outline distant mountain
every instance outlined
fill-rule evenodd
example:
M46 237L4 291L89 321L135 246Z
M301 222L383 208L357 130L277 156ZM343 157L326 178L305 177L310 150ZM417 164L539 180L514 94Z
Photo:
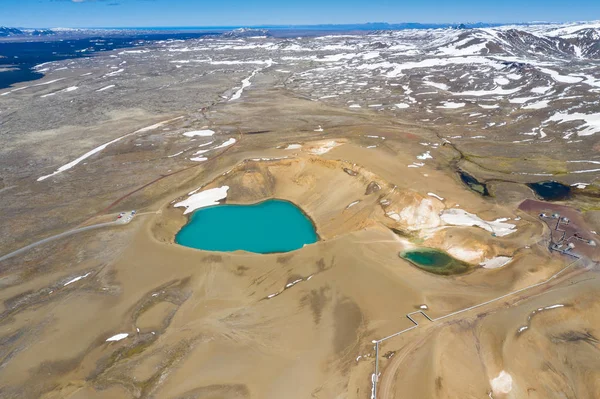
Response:
M428 40L430 44L424 44L424 48L435 54L451 56L487 55L514 56L526 58L545 57L566 59L579 58L600 59L600 21L599 23L518 25L504 26L490 28L486 27L471 27L467 25L454 26L454 29L424 31L420 33L413 31L406 31L404 35L414 35ZM528 67L521 65L511 65L520 68Z
M37 30L33 30L30 34L33 36L43 36L54 35L55 33L55 32L49 29L39 29L41 30L35 29Z
M15 28L4 27L0 27L0 37L4 37L20 35L24 35L24 33L22 30Z
M27 36L44 36L53 35L57 33L49 29L23 29L7 27L0 27L0 37Z
M271 36L271 35L268 29L241 28L226 32L221 35L227 37L232 37L239 38L248 37L267 36Z

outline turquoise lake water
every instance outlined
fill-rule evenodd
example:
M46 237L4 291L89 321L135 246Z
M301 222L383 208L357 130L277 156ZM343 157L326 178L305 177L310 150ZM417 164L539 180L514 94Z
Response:
M257 253L289 252L300 248L304 245L318 241L318 237L311 221L299 208L290 202L279 200L267 200L267 201L251 205L218 205L196 210L192 215L189 221L176 235L175 242L184 246L205 250L226 252L240 250Z

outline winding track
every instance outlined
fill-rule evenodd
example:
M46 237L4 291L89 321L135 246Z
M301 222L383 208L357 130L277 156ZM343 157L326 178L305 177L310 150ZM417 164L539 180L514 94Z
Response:
M105 227L121 225L128 224L131 219L127 220L118 219L114 221L110 222L101 223L74 229L46 238L28 245L24 247L5 255L0 258L0 262L20 254L40 245L62 238L83 232L100 228Z

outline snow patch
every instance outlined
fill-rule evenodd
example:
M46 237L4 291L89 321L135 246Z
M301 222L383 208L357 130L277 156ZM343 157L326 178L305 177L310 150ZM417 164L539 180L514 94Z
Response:
M230 186L224 186L216 188L210 189L197 193L194 191L191 192L189 197L185 200L175 204L174 207L185 207L184 215L201 208L219 204L219 201L226 198Z
M447 102L442 103L442 105L436 107L438 108L447 109L455 109L464 107L467 104L465 103Z
M357 204L361 202L360 200L357 200L349 204L346 208L347 209L348 209Z
M218 146L213 148L214 149L218 149L227 147L232 145L236 143L237 140L235 138L231 138L226 141Z
M71 280L70 280L63 285L65 287L73 283L85 278L91 274L91 272L89 272L84 275L76 277Z
M110 85L106 86L95 91L97 92L101 92L115 87L115 85Z
M455 258L467 262L474 262L480 259L483 255L483 250L472 250L460 247L453 246L446 251Z
M503 256L499 256L491 259L487 259L487 258L482 262L480 264L483 268L490 269L495 269L504 266L512 261L512 257Z
M500 237L508 235L516 231L515 229L516 225L508 223L505 223L500 219L493 221L487 221L483 220L476 215L465 211L461 209L452 208L443 211L440 216L442 221L447 224L457 226L474 226L479 227Z
M403 208L399 215L401 220L407 224L409 229L414 230L437 227L440 223L440 218L435 210L434 203L429 199L422 199L418 205L413 205Z
M433 159L433 158L430 153L430 151L428 151L422 154L417 156L416 158L420 160Z
M130 335L127 333L119 333L121 334L117 334L107 339L106 342L114 342L119 341L128 337Z
M322 155L328 152L332 149L342 144L335 141L330 141L326 143L325 143L318 147L311 149L310 152L317 155Z
M199 136L202 137L207 137L212 136L216 133L213 130L205 129L204 130L192 131L184 133L183 134L184 136L191 137Z
M440 195L438 195L434 193L431 192L427 193L427 195L432 197L436 198L441 201L444 201L444 198L439 196Z
M490 381L492 389L495 394L505 394L509 393L512 389L512 376L505 371L503 369L498 376Z
M600 130L600 113L591 114L575 113L569 114L565 112L557 112L548 119L542 123L546 124L546 123L550 122L558 122L559 125L565 122L578 121L583 122L578 132L578 136L587 136L592 135Z

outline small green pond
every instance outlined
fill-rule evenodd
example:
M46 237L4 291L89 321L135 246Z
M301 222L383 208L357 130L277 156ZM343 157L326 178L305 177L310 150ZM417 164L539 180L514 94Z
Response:
M488 196L490 195L486 184L478 181L475 177L461 170L458 172L462 182L468 186L472 190L478 193L483 196Z
M460 274L469 270L470 266L466 263L454 258L445 252L436 249L428 248L417 248L419 249L409 250L399 254L400 257L407 260L414 265L426 271L437 274L446 275Z
M299 208L290 202L279 200L268 200L257 204L247 205L218 205L196 210L191 216L189 221L179 232L175 238L175 242L181 245L202 250L227 252L241 250L257 253L289 252L319 240L312 222Z

